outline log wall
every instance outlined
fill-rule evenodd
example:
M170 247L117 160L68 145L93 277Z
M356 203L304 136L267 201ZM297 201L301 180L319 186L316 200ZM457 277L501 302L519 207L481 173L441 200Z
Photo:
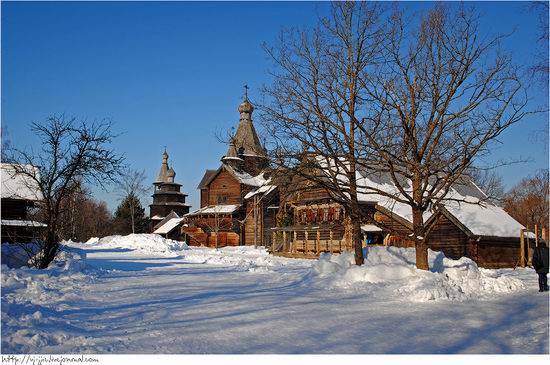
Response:
M200 208L206 207L208 204L208 188L202 188L200 194Z
M468 250L468 236L446 217L442 216L432 231L429 237L428 247L435 251L442 251L446 257L453 259L458 259L464 256L470 256L468 251L472 251L472 249Z
M208 205L218 205L241 204L241 185L230 173L223 169L211 182L209 185L208 194Z
M478 265L485 268L495 268L514 267L518 262L520 254L520 245L519 238L517 239L494 238L482 237L481 240L477 243Z

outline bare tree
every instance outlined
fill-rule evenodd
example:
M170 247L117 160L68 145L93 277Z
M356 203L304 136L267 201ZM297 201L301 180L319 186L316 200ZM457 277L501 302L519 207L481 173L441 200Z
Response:
M1 139L0 148L0 161L3 162L12 162L7 160L9 160L8 152L11 146L11 142L9 136L8 130L6 126L0 128L0 141Z
M117 154L109 147L115 137L111 130L112 122L104 121L88 123L84 120L78 121L73 117L69 119L63 115L49 117L44 123L31 123L31 130L39 138L41 146L39 151L12 148L10 152L11 160L18 162L14 165L14 174L25 175L25 180L37 186L43 197L43 214L47 227L44 240L41 244L40 253L34 257L34 267L45 269L55 257L59 249L59 232L61 215L66 208L63 203L70 194L79 186L78 181L94 184L104 188L110 183L114 183L117 176L123 165L123 156Z
M102 237L107 235L114 234L113 227L112 216L105 202L99 202L92 197L90 189L83 185L77 180L78 186L69 193L61 204L61 212L59 222L58 236L62 239L70 239L77 242L83 242L92 237Z
M472 180L486 195L488 200L495 204L499 204L503 201L505 193L502 177L496 173L494 169L487 169L475 167L472 167L466 170L465 174L469 176Z
M364 262L362 250L360 223L360 210L357 193L356 169L358 160L363 157L361 150L357 148L358 128L363 110L367 108L362 79L379 57L381 32L380 10L377 4L362 2L337 2L332 4L330 16L320 20L320 24L312 31L284 30L276 47L263 46L275 65L273 85L262 89L271 103L260 106L273 146L274 156L273 161L281 166L287 174L297 176L329 192L333 198L345 207L353 222L353 241L356 264L360 265ZM328 164L334 168L327 169Z
M428 210L437 215L442 202L454 199L449 193L453 185L462 183L463 176L476 160L490 153L490 149L504 130L523 119L530 112L526 111L527 97L525 88L510 55L501 50L500 41L505 37L501 35L492 37L480 35L478 29L479 19L474 12L466 9L463 4L455 6L438 4L420 19L419 27L411 26L401 11L394 11L387 24L388 33L384 39L385 57L363 87L368 90L370 109L361 128L361 141L365 142L360 148L370 150L366 165L390 176L399 193L391 198L412 207L413 238L417 249L416 260L417 268L428 269L427 246L433 225L425 225L424 214ZM366 188L373 193L387 195L384 191Z
M536 225L548 228L549 222L549 173L547 169L541 170L532 176L523 179L506 194L503 207L509 214L522 224L532 228Z
M549 51L549 1L530 1L527 6L528 10L537 14L538 26L538 32L537 45L534 49L535 53L535 59L534 63L529 69L533 82L533 86L538 89L548 92L549 88L549 84L550 66L548 57ZM531 137L534 141L543 142L546 149L548 149L548 143L549 129L548 118L542 118L543 123L541 127L532 132ZM548 93L544 99L546 107L546 111L548 111Z
M145 171L140 171L128 169L122 173L120 181L118 183L118 189L122 196L121 197L122 200L127 199L129 205L132 233L135 233L136 208L138 207L140 201L147 192L147 187L145 183L146 178Z
M362 264L360 237L360 211L357 194L377 194L409 206L412 213L412 239L416 242L416 268L428 270L427 249L430 233L437 221L441 203L458 198L448 195L453 185L464 182L464 174L479 158L488 155L493 144L505 129L526 117L527 96L518 72L509 55L501 51L500 42L505 36L486 37L479 35L477 15L460 5L448 6L437 4L418 20L408 21L397 6L382 26L379 9L374 4L341 2L333 4L330 18L321 20L320 25L312 32L285 32L278 48L266 48L276 65L273 85L264 90L272 103L263 106L264 116L274 140L276 155L288 169L324 188L344 206L352 221L356 263ZM359 186L355 176L358 169L387 176L397 191L388 191L372 186ZM424 214L427 210L436 216L428 226L424 221Z
M529 9L537 14L538 18L539 35L537 41L539 44L536 57L536 62L530 69L533 77L548 91L548 80L550 72L550 67L548 57L549 29L549 1L533 1L529 3Z

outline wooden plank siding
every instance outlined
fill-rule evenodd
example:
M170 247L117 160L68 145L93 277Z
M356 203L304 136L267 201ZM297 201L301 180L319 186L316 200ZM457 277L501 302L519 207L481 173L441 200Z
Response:
M271 245L271 233L270 229L275 226L276 220L275 216L276 212L268 209L269 203L269 199L265 202L259 202L257 228L257 245L262 246L267 246ZM246 218L244 226L244 245L254 245L255 234L254 218L254 199L248 199L246 206Z
M202 188L200 192L200 208L206 207L207 206L209 201L208 196L208 188Z
M386 213L383 213L377 210L374 214L374 220L382 226L388 229L392 233L388 233L384 241L384 244L399 247L414 247L414 241L406 239L412 232L409 228L402 223L394 219Z
M318 201L324 199L331 200L331 197L326 188L318 188L312 189L314 188L306 190L297 193L298 201L303 202L301 203L308 201Z
M238 233L232 232L220 232L217 234L218 238L217 247L234 246L238 246L240 241ZM208 242L207 247L216 247L216 233L212 232L208 235Z
M241 185L239 181L223 168L222 170L210 183L208 189L208 205L216 205L241 204Z
M245 214L246 218L244 226L244 245L254 245L255 234L254 215L254 199L249 199L251 200L247 201ZM259 214L260 216L257 220L257 225L256 229L258 230L257 237L257 244L261 246L262 236L261 232L263 232L262 225L262 211L263 210L259 209Z
M435 251L442 251L446 257L453 259L458 259L464 256L468 256L468 236L446 217L442 215L430 234L429 238L428 247Z
M494 237L482 237L478 243L477 241L477 253L478 257L477 262L479 266L486 268L495 268L514 267L519 262L520 252L520 248L519 239L510 239Z

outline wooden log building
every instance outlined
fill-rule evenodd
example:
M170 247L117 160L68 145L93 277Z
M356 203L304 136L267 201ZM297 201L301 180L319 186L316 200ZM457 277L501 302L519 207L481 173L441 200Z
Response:
M276 211L270 208L278 206L278 195L273 193L275 189L264 188L269 182L269 174L267 154L259 139L252 120L253 106L245 95L244 101L239 105L240 121L235 134L229 143L227 154L222 157L220 168L213 170L207 170L198 186L200 193L200 209L185 215L186 226L182 229L189 245L219 246L232 245L271 245L269 229L274 225Z
M16 174L12 164L2 162L1 167L1 243L26 243L41 238L43 232L46 226L44 223L32 220L29 216L29 211L38 206L43 199L42 195L39 188L34 181L23 175ZM36 170L36 167L28 165L27 168Z
M449 258L457 259L464 256L470 258L483 267L489 268L512 267L517 265L520 254L520 230L525 228L501 208L484 200L485 194L474 184L467 179L454 186L451 193L454 198L472 203L450 201L442 203L441 214L437 216L426 213L426 224L430 224L435 218L434 228L430 235L428 246L431 250L442 251ZM352 250L351 234L351 222L343 206L332 200L327 191L323 189L311 189L297 192L285 198L292 224L272 229L273 254L294 257L316 257L323 252L339 252ZM409 206L379 195L359 193L359 200L362 207L362 229L364 237L364 245L388 245L402 247L414 247L414 241L408 238L412 236L412 212ZM391 180L387 177L381 183L381 176L374 177L358 172L357 181L364 186L391 186Z

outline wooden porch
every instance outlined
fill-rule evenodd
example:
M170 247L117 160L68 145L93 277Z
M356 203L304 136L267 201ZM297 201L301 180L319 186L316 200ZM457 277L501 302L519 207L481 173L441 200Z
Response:
M314 259L318 258L321 253L339 253L351 250L352 246L350 236L341 225L321 225L317 226L303 226L281 227L271 228L272 234L272 243L269 250L273 255L294 258L309 258Z

